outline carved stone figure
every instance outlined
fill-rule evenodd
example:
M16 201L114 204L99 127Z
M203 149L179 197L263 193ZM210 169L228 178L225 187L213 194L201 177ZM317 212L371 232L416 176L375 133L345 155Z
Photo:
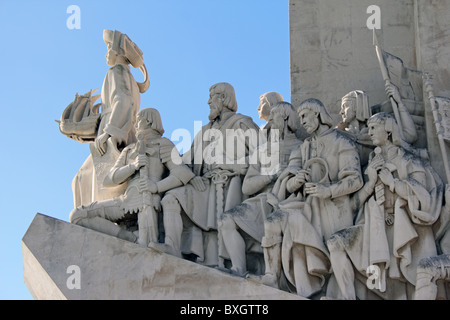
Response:
M371 110L369 106L369 101L367 93L361 90L355 90L346 94L341 100L341 110L340 112L342 119L341 127L340 128L346 131L357 134L366 133L367 129L366 125L366 121L370 118L371 114Z
M165 195L161 203L163 208L165 225L171 225L171 229L165 229L165 244L167 252L180 256L184 254L194 256L194 260L209 266L219 266L219 248L223 245L220 237L217 233L217 225L218 217L225 211L232 208L241 203L244 199L241 186L249 165L248 158L255 146L250 145L254 139L246 139L246 134L257 135L260 129L250 117L237 113L237 103L234 89L229 83L217 83L211 87L208 103L210 107L209 123L202 127L201 131L195 136L192 147L183 157L191 166L196 176L186 186L169 190ZM236 149L234 142L237 138Z
M396 120L402 124L400 128L402 128L400 132L402 136L402 140L409 144L413 144L417 141L418 137L417 131L413 120L410 113L405 105L397 87L391 83L386 83L385 89L387 96L392 98L398 109L398 121L396 117Z
M438 221L433 225L439 255L422 259L419 263L417 271L416 289L414 299L417 300L445 300L450 298L450 185L447 184L445 194L445 206L442 207L442 211Z
M422 72L405 67L403 61L398 57L387 52L382 49L378 40L376 29L373 29L373 43L376 49L377 56L382 76L385 83L385 90L389 100L381 103L379 111L393 113L395 119L402 135L405 145L412 145L416 148L423 148L425 144L423 125L424 124L423 89Z
M446 287L450 281L450 254L442 254L442 255L424 258L418 263L416 289L414 297L415 300L448 300L448 294L446 291ZM450 292L448 288L447 292Z
M161 136L164 132L159 112L155 109L149 108L140 111L137 116L137 136L138 142L125 147L111 170L106 177L104 186L115 186L127 182L127 187L124 194L115 198L92 203L75 208L70 215L70 222L146 246L151 242L158 242L159 233L158 224L158 214L161 210L160 202L162 193L169 189L186 184L194 175L190 169L184 164L175 164L172 159L171 152L175 147L171 141ZM118 225L118 223L136 219L136 214L138 222L138 237L131 231Z
M331 273L331 267L328 250L324 242L335 232L353 224L353 212L350 205L349 195L361 188L362 181L358 151L354 142L332 127L332 120L322 103L316 99L307 99L297 109L300 121L311 137L307 138L298 150L292 155L289 163L290 171L280 184L284 187L284 194L278 192L279 209L265 220L265 233L262 241L266 264L266 272L260 281L271 286L278 287L282 267L291 289L301 296L309 297L321 290L327 276Z
M373 144L368 134L367 121L372 114L372 107L369 106L369 100L367 94L361 90L354 90L345 95L341 100L341 109L340 113L342 118L342 122L337 127L346 133L356 142L360 152L361 164L363 168L367 165L369 154L374 148ZM402 147L408 151L416 154L426 160L429 158L425 149L414 148L413 145L417 140L418 136L415 124L408 110L404 104L397 87L392 82L387 82L385 88L386 95L391 98L390 102L395 104L395 109L397 112L398 121L402 123L401 129L402 141Z
M361 90L354 90L345 95L341 100L341 109L340 113L342 118L342 122L337 127L349 135L355 142L359 151L362 168L367 164L369 154L373 149L372 142L368 134L368 130L366 122L372 114L367 93Z
M271 108L277 103L283 101L283 99L282 95L276 92L269 92L262 94L260 97L260 103L257 109L258 113L260 119L268 122L270 115ZM261 129L269 129L269 127L267 127L267 122L266 125Z
M361 208L355 225L338 232L327 241L333 270L337 285L329 285L327 295L334 298L356 299L357 295L361 299L374 298L373 294L386 299L412 299L416 282L416 272L419 261L423 258L436 255L436 248L432 228L432 224L438 219L442 204L443 186L442 182L432 168L417 157L401 148L401 133L392 114L382 112L374 115L368 120L369 134L373 142L377 147L370 157L368 166L366 170L367 180L363 187L352 198L352 203L355 209ZM377 272L377 282L372 286L367 286L366 272L369 267ZM354 279L362 279L362 284ZM371 289L370 293L365 291Z
M148 89L149 83L147 71L143 60L142 51L132 42L128 36L118 31L104 30L103 38L108 50L106 56L107 63L110 67L104 79L101 95L101 114L95 139L90 145L91 154L82 166L72 182L72 186L74 197L74 206L86 205L94 201L108 199L123 193L125 187L109 188L103 187L103 180L119 155L121 150L128 145L136 141L134 127L136 120L136 115L140 107L140 93L144 93ZM145 79L143 83L137 83L130 71L130 64L143 72Z
M299 147L302 142L295 134L299 125L298 116L292 106L286 102L278 102L272 107L268 120L271 130L267 143L260 145L256 151L258 162L250 165L242 184L242 190L245 195L250 197L234 208L225 212L220 219L219 224L226 250L222 253L226 259L231 259L231 272L238 275L243 276L248 270L246 252L262 253L261 242L264 232L264 220L274 209L267 201L267 193L272 191L276 180L287 167L291 152ZM254 269L255 273L260 270Z
M164 289L164 297L185 297L195 288L211 297L263 297L277 297L280 291L250 283L246 279L312 299L405 299L428 300L450 299L450 184L444 185L450 178L448 155L450 136L450 98L435 96L430 75L415 68L433 72L439 82L438 95L448 95L448 58L450 47L444 39L446 29L444 0L431 5L426 1L401 1L412 3L404 8L391 2L381 21L390 32L383 42L392 46L405 60L383 50L374 27L373 31L377 62L367 54L374 49L353 27L363 20L355 12L365 12L366 4L359 4L350 11L340 2L290 0L291 42L291 98L298 108L284 101L282 95L272 91L259 95L258 118L265 123L260 129L250 117L238 113L234 88L228 83L217 83L209 88L209 121L196 135L190 150L181 157L173 143L165 138L160 113L151 107L140 111L141 94L148 90L149 81L142 50L126 35L116 30L103 30L108 69L99 96L93 90L76 96L63 112L59 125L61 133L79 142L89 144L90 154L72 181L74 205L69 218L71 223L98 231L131 242L115 241L110 236L95 242L52 243L50 259L45 244L40 251L31 240L74 239L76 234L102 238L98 233L37 216L24 242L24 266L30 270L26 280L36 277L32 272L39 270L46 274L31 291L40 293L51 286L51 295L68 297L65 279L54 265L90 266L91 261L82 260L93 253L106 252L97 267L111 260L117 276L107 279L110 284L151 283L141 288L138 297L156 296ZM144 263L148 272L131 276L128 270L135 267L121 256L128 253ZM176 271L193 265L190 260L240 277L232 277L198 264L192 269L200 278ZM346 92L340 100L342 122L337 125L331 116L339 110L326 109ZM142 84L134 79L131 67L139 69L145 77ZM51 230L58 237L45 237L45 230ZM87 279L94 279L97 275L91 267ZM330 25L329 20L336 16L345 17ZM220 294L209 289L210 284L220 288ZM147 247L175 256L170 258ZM369 105L369 96L378 103ZM309 95L321 98L303 100ZM347 20L354 20L350 29ZM316 42L318 32L322 39Z

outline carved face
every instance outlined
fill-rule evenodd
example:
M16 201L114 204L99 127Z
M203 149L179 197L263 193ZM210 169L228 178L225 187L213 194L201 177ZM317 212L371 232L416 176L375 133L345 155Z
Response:
M212 91L210 93L210 97L208 101L210 108L209 120L211 121L217 118L221 113L224 107L224 98L225 98L223 93L220 93Z
M347 123L347 124L352 122L356 117L356 111L354 107L354 101L350 100L343 100L341 105L341 109L340 114L341 114L342 122Z
M116 62L118 56L115 50L112 50L112 48L111 43L108 43L107 46L108 51L107 52L106 56L105 56L107 61L107 65L110 66L114 66Z
M385 128L385 127L384 123L374 123L376 122L368 124L369 136L370 136L372 140L374 145L378 146L382 146L385 145L388 140L389 135Z
M263 95L260 99L260 103L257 109L259 117L262 120L266 120L267 122L270 115L270 105L268 99Z
M150 128L152 123L149 120L145 114L146 113L140 112L137 115L136 126L135 124L136 130L137 132L148 129Z
M312 110L308 109L304 109L299 112L299 116L300 122L301 123L308 134L311 134L316 131L320 124L319 117L318 113L317 113Z

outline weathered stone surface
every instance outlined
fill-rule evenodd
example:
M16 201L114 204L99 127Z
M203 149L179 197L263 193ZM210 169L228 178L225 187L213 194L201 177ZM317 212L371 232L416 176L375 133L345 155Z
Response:
M27 286L35 299L170 299L175 300L238 299L302 299L301 297L244 279L226 274L220 271L139 246L135 244L41 214L37 214L23 238L24 279ZM69 266L78 266L80 271L80 288L69 289L66 283L71 282L75 273L68 271Z
M367 92L371 106L381 103L387 99L373 41L372 32L367 26L367 21L373 13L367 13L368 8L374 5L380 8L381 29L377 30L380 43L383 49L403 60L405 67L430 73L434 78L436 96L450 97L450 72L448 65L450 50L449 34L450 26L449 1L407 0L392 1L388 0L289 0L291 79L291 103L295 106L307 98L320 98L330 113L334 120L338 121L339 117L340 98L352 90L363 90ZM446 181L439 145L436 135L428 99L424 99L427 143L431 164Z

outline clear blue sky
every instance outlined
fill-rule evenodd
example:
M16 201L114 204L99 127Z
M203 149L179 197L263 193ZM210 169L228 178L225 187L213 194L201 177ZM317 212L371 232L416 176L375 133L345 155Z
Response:
M88 145L71 140L61 134L55 121L60 119L61 114L77 92L82 94L94 88L101 88L108 67L105 62L106 47L102 38L103 29L115 29L127 34L142 49L150 77L150 89L141 96L141 108L152 107L160 111L167 138L177 129L185 129L194 134L194 121L207 122L209 87L218 82L228 82L234 86L238 103L238 112L251 116L257 124L262 124L256 111L261 93L277 90L290 102L289 25L288 0L164 0L128 1L0 0L0 104L2 119L0 178L0 299L32 299L23 281L23 272L21 240L37 212L66 221L73 206L71 181L89 153ZM81 29L69 30L66 25L68 5L78 5L81 11ZM138 81L143 81L138 71L134 73Z

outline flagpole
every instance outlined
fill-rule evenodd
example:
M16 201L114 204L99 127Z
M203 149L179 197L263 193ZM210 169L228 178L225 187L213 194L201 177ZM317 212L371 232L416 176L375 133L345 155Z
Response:
M427 73L424 73L424 83L431 105L433 116L437 134L438 139L442 155L447 181L447 183L450 183L450 171L446 149L444 139L442 135L442 129L441 124L439 120L438 107L435 95L434 94L432 83L431 79L432 79L431 75Z
M387 67L384 60L382 51L380 45L379 47L378 39L376 34L375 27L373 30L373 45L375 46L378 59L383 79L385 81L385 85L391 84L391 83L388 72ZM392 96L389 96L391 104L393 109L394 115L397 121L400 131L403 137L403 131L400 117L397 104Z

